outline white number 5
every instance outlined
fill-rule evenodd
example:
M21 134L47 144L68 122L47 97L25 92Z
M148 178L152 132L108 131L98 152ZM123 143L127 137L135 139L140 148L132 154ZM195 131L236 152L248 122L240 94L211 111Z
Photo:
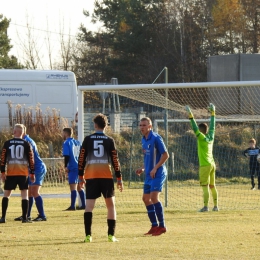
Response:
M102 157L104 155L104 151L103 140L95 140L94 143L94 155L97 157Z

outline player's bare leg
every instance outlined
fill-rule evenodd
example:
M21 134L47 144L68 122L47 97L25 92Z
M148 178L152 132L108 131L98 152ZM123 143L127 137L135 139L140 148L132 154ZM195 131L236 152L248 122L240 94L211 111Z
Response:
M115 201L115 197L110 197L112 198L106 198L105 201L107 209L107 219L112 219L116 220L116 216Z

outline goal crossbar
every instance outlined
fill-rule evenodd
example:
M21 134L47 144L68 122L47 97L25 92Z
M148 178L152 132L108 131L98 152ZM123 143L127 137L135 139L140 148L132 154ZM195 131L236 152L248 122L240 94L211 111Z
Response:
M84 101L84 91L99 91L112 92L132 90L163 90L167 91L169 89L189 89L209 88L207 89L216 88L224 88L226 87L231 88L244 87L248 88L253 87L260 87L260 81L230 81L228 82L211 82L189 83L172 83L164 84L166 83L156 84L138 84L116 85L86 85L78 86L78 137L80 141L83 141L84 136L84 105L83 107ZM179 105L174 102L171 104L178 109ZM165 100L168 108L168 103L173 101ZM161 102L161 100L158 101ZM259 120L254 120L257 121Z
M168 89L195 88L216 88L227 87L241 87L260 86L260 81L231 81L227 82L211 82L189 83L175 83L147 84L135 84L113 85L84 85L78 86L78 90L81 91L101 90L102 91L124 90L129 89L127 90L140 89Z

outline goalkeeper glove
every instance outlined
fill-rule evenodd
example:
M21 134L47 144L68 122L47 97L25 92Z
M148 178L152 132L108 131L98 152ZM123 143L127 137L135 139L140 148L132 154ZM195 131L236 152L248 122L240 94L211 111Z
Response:
M212 116L215 116L215 107L211 102L209 105L209 109L211 113Z
M186 104L185 108L187 112L189 115L189 119L193 119L193 115L191 110L189 106L187 105Z

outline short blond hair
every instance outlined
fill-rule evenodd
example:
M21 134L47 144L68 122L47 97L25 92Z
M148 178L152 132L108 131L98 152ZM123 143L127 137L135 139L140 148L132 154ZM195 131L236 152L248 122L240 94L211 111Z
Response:
M147 121L148 123L148 124L152 125L152 120L148 117L143 117L143 119L142 117L140 121Z
M14 128L18 128L19 129L24 130L24 125L22 124L15 124Z
M14 129L19 129L23 135L24 132L24 128L23 124L15 124Z

